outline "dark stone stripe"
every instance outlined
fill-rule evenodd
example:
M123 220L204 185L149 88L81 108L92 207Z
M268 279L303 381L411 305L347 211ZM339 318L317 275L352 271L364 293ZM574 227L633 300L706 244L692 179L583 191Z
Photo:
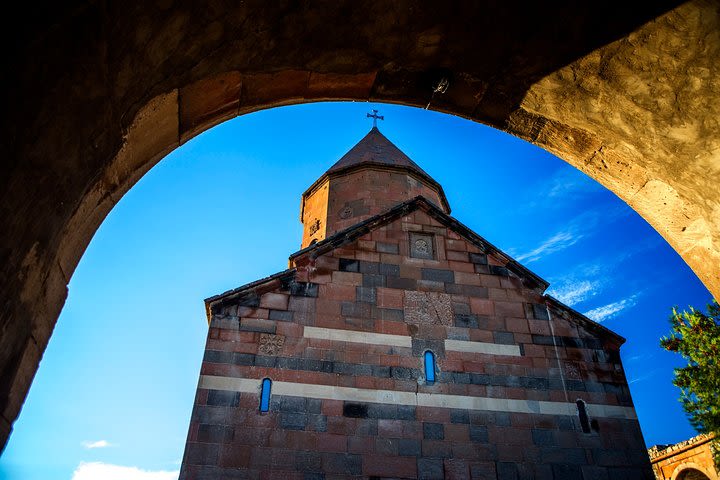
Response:
M558 346L574 348L583 348L601 350L603 347L601 340L590 338L581 338L562 336L555 336L555 342L552 336L544 335L540 335L532 334L532 343L540 345L547 345L552 346L556 342Z

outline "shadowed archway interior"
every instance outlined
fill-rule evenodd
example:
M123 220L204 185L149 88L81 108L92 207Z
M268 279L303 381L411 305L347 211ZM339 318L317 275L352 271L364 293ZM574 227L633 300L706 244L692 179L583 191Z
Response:
M3 36L9 48L8 75L4 77L3 164L0 168L0 255L3 284L0 307L0 438L7 439L63 304L74 268L100 223L125 192L164 155L207 128L238 115L279 105L324 100L370 100L426 107L485 123L541 146L588 174L621 197L664 236L716 296L720 293L720 197L715 180L720 169L720 84L711 80L720 77L720 7L713 1L657 2L650 7L609 2L598 4L567 2L549 5L520 2L485 2L429 6L419 2L324 2L302 5L291 2L188 2L76 2L42 8L29 4Z

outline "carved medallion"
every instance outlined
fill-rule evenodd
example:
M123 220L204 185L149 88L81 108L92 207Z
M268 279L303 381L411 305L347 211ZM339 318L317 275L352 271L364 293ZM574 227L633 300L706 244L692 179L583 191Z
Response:
M569 361L565 361L565 370L567 378L577 380L582 380L582 370L580 366L575 362Z
M346 219L351 217L353 213L353 209L349 206L346 206L341 210L339 215L341 219Z
M315 219L313 223L309 226L309 231L311 235L315 234L320 228L320 225L321 223L319 219Z
M260 335L260 340L258 350L258 354L265 355L274 356L279 354L282 350L284 343L285 337L281 335L269 334L264 334L264 333Z
M424 259L434 259L433 246L433 242L432 235L416 233L410 233L410 252L412 257Z

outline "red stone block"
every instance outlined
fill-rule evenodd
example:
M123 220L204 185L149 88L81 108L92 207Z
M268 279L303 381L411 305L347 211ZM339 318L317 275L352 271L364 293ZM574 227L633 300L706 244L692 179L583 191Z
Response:
M446 256L447 260L452 261L468 263L469 259L467 252L461 251L448 250Z
M448 409L429 407L416 407L416 417L418 421L430 422L437 423L450 423L450 410Z
M348 452L355 454L368 454L374 452L375 437L369 437L365 436L361 437L356 436L352 436L348 438Z
M476 314L483 315L495 315L494 302L491 300L472 297L470 299L470 304L471 312Z
M458 240L450 238L446 238L446 247L449 252L451 250L456 251L460 251L467 252L467 243L463 240Z
M444 426L444 438L446 441L459 442L467 442L469 439L469 426L465 424L448 424Z
M402 290L380 287L376 288L376 302L378 307L387 308L402 308L404 304L404 295Z
M342 435L322 432L317 434L317 451L324 452L347 452L347 435Z
M288 304L288 295L277 293L270 292L262 295L260 299L260 308L282 310L287 310Z
M328 416L343 416L343 408L344 402L339 400L322 400L322 404L321 409L322 414Z
M339 302L344 301L354 301L356 297L356 287L352 285L325 284L319 286L319 297L315 302L326 302L331 300Z
M378 435L382 437L389 438L398 438L402 437L402 425L404 421L398 420L378 419Z
M470 263L466 261L448 261L448 265L449 269L455 271L456 273L456 283L462 283L457 280L457 275L460 273L467 273L474 274L474 264ZM450 253L451 251L447 252Z
M523 304L518 302L511 302L495 301L495 313L497 316L510 317L524 317L525 312L524 311Z
M363 476L406 478L417 478L417 465L415 457L403 457L372 455L363 456Z
M222 446L219 457L218 463L220 467L239 468L247 468L250 464L250 458L252 450L246 445L226 445L228 444Z

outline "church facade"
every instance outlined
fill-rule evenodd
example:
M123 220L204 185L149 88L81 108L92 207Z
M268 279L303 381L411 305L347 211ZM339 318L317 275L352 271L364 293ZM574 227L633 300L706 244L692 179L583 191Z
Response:
M301 219L304 227L301 249L289 257L289 269L206 300L209 331L180 477L185 480L253 478L309 479L359 477L374 478L581 479L651 479L651 469L619 355L623 338L543 293L549 284L452 217L442 187L375 128L302 195Z

